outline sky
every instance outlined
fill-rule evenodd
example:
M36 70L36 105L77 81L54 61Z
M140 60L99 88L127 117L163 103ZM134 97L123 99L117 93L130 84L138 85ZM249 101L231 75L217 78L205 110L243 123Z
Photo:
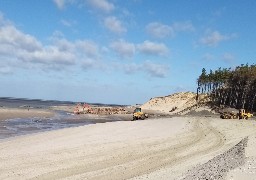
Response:
M233 68L238 65L247 63L252 64L256 62L256 10L256 0L199 0L195 1L183 0L51 0L0 0L0 97L9 97L52 100L62 100L93 103L122 104L141 104L153 97L164 96L183 91L196 91L197 79L203 68L215 70L220 67L229 67Z

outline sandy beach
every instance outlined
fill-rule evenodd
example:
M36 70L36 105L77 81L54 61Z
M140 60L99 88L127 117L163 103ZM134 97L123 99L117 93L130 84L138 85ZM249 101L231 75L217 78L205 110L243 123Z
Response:
M256 172L256 154L253 150L256 145L256 121L225 120L208 117L189 117L180 117L151 119L142 121L123 121L89 125L16 137L0 141L0 179L207 179L238 179L235 177L246 177ZM233 160L238 157L239 161ZM234 153L226 153L230 151ZM218 162L221 158L222 162Z
M0 108L0 120L12 119L17 118L23 118L40 117L52 117L54 114L54 112L46 110L29 109L29 110L25 108L24 109L18 108Z

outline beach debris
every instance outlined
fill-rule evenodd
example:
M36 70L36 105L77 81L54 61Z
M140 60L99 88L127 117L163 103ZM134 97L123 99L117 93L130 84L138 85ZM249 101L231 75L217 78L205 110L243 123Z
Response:
M127 112L124 108L120 107L92 107L89 105L85 103L84 104L78 103L80 104L77 104L74 110L74 114L94 114L103 115L120 114L128 114L128 110Z
M172 112L176 110L178 108L176 106L172 108L169 112Z

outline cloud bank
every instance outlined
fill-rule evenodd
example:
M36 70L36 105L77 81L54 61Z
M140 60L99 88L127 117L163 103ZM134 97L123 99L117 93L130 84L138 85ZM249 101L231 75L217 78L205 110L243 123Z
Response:
M124 63L120 60L118 67L114 66L114 62L108 61L108 54L114 52L119 56L123 58L133 58L136 52L149 55L159 56L166 55L169 50L163 43L159 43L148 41L138 44L131 43L121 39L110 42L109 47L101 47L94 41L86 39L80 39L72 41L68 40L59 32L54 33L50 40L50 44L44 44L35 37L29 34L23 32L2 17L0 20L0 58L2 59L1 63L0 74L8 75L15 71L15 69L25 69L30 68L36 70L57 72L67 69L74 69L81 68L84 70L98 70L102 71L106 70L114 71L118 69L127 74L143 72L151 77L156 77L161 78L165 77L169 70L169 68L163 65L149 61L141 62L126 62Z

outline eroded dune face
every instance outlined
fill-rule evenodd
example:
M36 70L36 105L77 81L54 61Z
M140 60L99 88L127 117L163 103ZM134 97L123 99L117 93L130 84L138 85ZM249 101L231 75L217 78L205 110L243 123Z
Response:
M195 106L197 102L196 98L197 94L192 92L182 92L180 93L176 93L168 96L160 97L156 97L151 99L147 102L141 106L141 108L151 110L155 110L167 113L176 113L191 107ZM199 102L203 102L208 101L207 97L208 96L204 94L200 94L198 100Z

